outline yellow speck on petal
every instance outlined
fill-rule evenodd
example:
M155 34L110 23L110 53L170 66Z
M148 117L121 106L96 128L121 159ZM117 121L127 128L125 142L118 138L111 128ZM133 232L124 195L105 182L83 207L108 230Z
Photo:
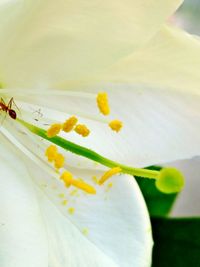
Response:
M47 157L49 162L52 162L56 157L58 153L57 151L57 147L55 145L51 145L46 149L45 154Z
M78 196L78 189L76 188L77 189L73 189L70 193L71 196Z
M56 169L59 169L63 167L65 162L65 159L63 155L61 154L57 154L56 158L54 160L54 165Z
M82 232L86 237L89 233L89 232L88 228L84 228L83 227Z
M118 120L114 120L110 122L109 125L112 130L118 132L120 131L123 125L124 124L120 121Z
M107 186L106 190L104 191L109 192L113 185L113 183L109 183Z
M116 174L117 174L121 172L121 168L119 167L115 167L109 170L103 175L99 181L99 185L101 185L111 177Z
M47 137L51 138L55 136L60 132L62 128L62 124L56 123L54 125L53 123L47 131Z
M64 171L60 177L60 179L64 181L66 187L68 187L72 184L73 176L70 172L66 171Z
M73 207L70 207L68 210L69 214L72 215L74 214L75 210Z
M100 111L103 115L109 115L110 113L110 109L108 99L107 93L103 92L99 92L96 99L98 107Z
M62 193L61 193L59 194L58 195L59 198L64 198L66 196Z
M71 117L64 122L63 125L62 130L66 132L68 132L72 131L74 127L78 121L78 119L74 116Z
M96 194L96 191L94 187L82 181L78 180L72 180L72 185L84 191L89 194Z
M76 124L75 130L74 128L75 132L84 137L86 137L90 134L90 130L85 126L87 125L82 124L78 124L77 126Z
M66 206L68 202L65 198L62 202L62 205Z

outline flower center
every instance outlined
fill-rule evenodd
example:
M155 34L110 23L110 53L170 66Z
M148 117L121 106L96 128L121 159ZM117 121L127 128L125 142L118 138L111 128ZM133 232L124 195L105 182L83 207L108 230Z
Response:
M88 137L90 133L89 128L84 124L78 123L78 119L75 115L70 117L62 123L54 123L46 130L30 123L18 117L14 108L14 106L18 109L12 97L9 101L7 105L1 97L0 104L0 111L7 113L9 117L22 125L30 132L46 140L52 144L46 149L45 154L49 163L53 165L54 170L57 174L61 182L67 187L73 186L89 194L96 194L96 189L82 179L73 178L73 175L66 168L65 158L63 154L58 152L58 146L79 156L81 156L94 161L110 168L96 183L97 186L105 183L108 179L114 175L121 173L147 178L153 179L156 181L156 185L159 190L166 193L172 193L179 192L182 188L184 184L184 179L182 175L178 170L171 168L165 168L160 171L130 167L111 160L104 157L92 150L69 141L59 136L60 132L62 131L66 133L73 132L82 136L83 137ZM96 100L99 110L103 115L108 116L110 113L110 109L106 92L97 94ZM119 132L122 127L122 122L116 118L109 123L110 128L114 131Z

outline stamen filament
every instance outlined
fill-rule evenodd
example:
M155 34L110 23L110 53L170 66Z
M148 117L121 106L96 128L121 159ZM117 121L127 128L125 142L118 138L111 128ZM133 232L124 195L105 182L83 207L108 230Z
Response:
M27 128L28 130L37 135L71 152L80 156L82 156L99 163L107 167L111 168L118 167L121 169L121 173L129 174L130 175L144 177L144 178L157 179L159 175L160 171L156 170L151 170L139 168L135 168L124 165L111 160L104 157L92 150L76 144L72 142L57 136L50 138L47 136L47 132L43 129L24 121L24 120L17 118L17 121Z

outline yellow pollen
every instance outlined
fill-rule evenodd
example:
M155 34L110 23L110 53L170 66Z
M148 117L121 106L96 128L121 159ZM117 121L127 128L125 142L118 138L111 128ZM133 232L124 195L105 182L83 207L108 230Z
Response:
M118 132L120 131L123 125L124 124L120 121L118 120L114 120L110 122L109 125L112 130Z
M64 171L61 176L60 179L64 181L66 187L69 187L72 183L73 177L71 173L67 171Z
M109 106L107 93L103 92L99 92L96 98L97 104L100 111L103 115L109 115L110 113L110 108Z
M74 214L75 210L73 207L70 207L68 210L69 214L72 215Z
M88 228L84 228L83 227L82 232L85 236L87 236L89 232Z
M63 123L63 127L62 128L63 131L68 132L72 131L74 127L78 121L78 119L74 116L71 117Z
M47 137L51 138L55 136L60 132L62 128L62 124L56 123L54 125L53 123L47 131Z
M68 202L67 201L65 198L62 202L62 205L66 206Z
M62 193L61 193L57 196L60 198L64 198L66 196Z
M51 145L46 149L45 154L47 157L49 162L51 162L56 158L57 154L57 147L55 145Z
M94 187L82 181L78 180L72 180L72 185L88 193L89 194L96 194L96 191Z
M86 137L90 134L90 130L83 124L79 124L77 125L76 125L75 129L74 129L76 133L79 133L77 134L84 136L82 137Z
M56 158L54 160L54 165L56 169L59 169L63 167L64 165L65 159L63 155L61 154L57 154Z
M121 172L121 168L119 167L115 167L109 170L103 175L99 181L99 185L101 185L111 177L116 174L117 174Z

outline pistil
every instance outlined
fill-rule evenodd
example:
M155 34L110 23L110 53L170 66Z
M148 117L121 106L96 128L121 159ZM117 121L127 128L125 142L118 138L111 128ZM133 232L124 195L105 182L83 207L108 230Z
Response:
M43 129L22 120L18 118L17 121L19 122L30 131L35 134L66 150L67 150L80 156L82 156L99 163L110 168L120 168L121 173L129 174L135 176L143 177L144 178L155 179L157 188L163 192L170 193L179 192L182 188L184 184L184 178L182 174L178 170L174 169L170 172L166 171L172 168L165 168L160 171L156 170L151 170L140 168L135 168L124 165L113 161L104 157L92 150L76 144L72 142L62 138L58 136L56 136L49 138L47 134L47 131ZM169 181L170 178L170 183ZM118 170L119 173L119 169Z

